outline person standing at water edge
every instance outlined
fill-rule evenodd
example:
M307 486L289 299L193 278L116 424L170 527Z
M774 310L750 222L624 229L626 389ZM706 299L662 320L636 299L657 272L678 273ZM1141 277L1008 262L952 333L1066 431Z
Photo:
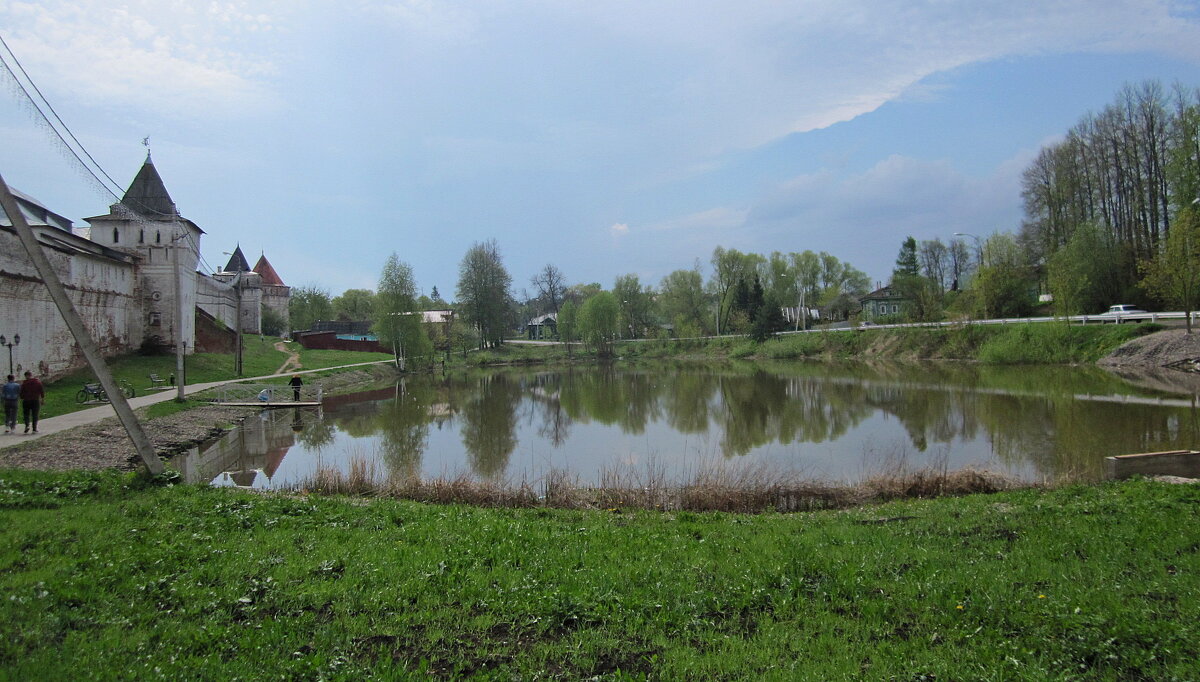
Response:
M3 385L2 392L5 420L5 433L12 433L16 428L18 401L21 386L15 380L12 374L7 376L7 382Z
M31 425L34 434L38 432L37 428L40 406L44 398L44 388L40 380L33 376L31 371L25 371L25 378L20 387L20 396L22 404L23 421L25 425L25 433L29 433Z
M300 402L300 392L303 382L299 375L293 375L289 382L289 386L293 387L294 402Z

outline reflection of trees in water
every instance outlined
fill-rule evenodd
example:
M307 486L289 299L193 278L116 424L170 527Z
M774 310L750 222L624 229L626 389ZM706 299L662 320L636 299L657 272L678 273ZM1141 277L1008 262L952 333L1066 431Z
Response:
M572 420L562 406L562 398L563 373L538 373L524 383L524 391L531 399L529 419L533 420L540 416L540 423L536 431L540 437L550 442L556 447L561 446L569 436Z
M668 423L676 430L683 433L705 433L709 427L709 414L718 379L711 371L698 372L693 369L674 372L664 372L658 381L661 387L659 403Z
M515 448L517 442L515 431L517 420L517 408L523 396L521 385L504 374L492 374L479 378L477 390L467 396L460 412L462 420L462 441L470 460L473 471L480 477L491 478L503 473L507 466L509 456Z
M863 401L864 393L862 387L850 382L832 383L805 377L787 377L760 371L748 376L722 376L719 381L720 395L719 419L725 432L721 445L726 456L747 454L752 449L774 442L785 444L793 442L822 442L839 437L868 416L872 410Z
M399 386L396 399L382 403L376 423L382 437L381 441L382 455L390 475L400 477L417 476L420 471L422 455L427 446L431 408L435 401L436 391L432 385L423 381L405 382Z
M1077 475L1099 476L1103 469L1103 458L1107 456L1193 447L1197 441L1196 411L1192 409L1069 399L1042 399L1024 398L999 401L988 395L992 403L983 414L993 438L997 457L1008 463L1030 462L1045 476Z
M575 420L618 426L627 433L643 433L651 421L664 421L681 433L706 433L714 424L723 430L721 446L725 456L742 455L769 443L824 442L840 438L877 411L896 417L916 449L986 438L996 458L1016 468L1031 466L1046 475L1098 471L1104 455L1195 446L1200 433L1195 409L1079 401L1075 393L1130 393L1130 387L1102 373L1051 368L984 368L968 365L889 366L885 369L807 364L771 366L772 372L754 368L677 366L629 371L607 367L548 372L509 371L486 374L468 381L452 380L443 389L433 382L408 381L408 399L382 408L387 413L367 420L364 414L382 407L369 403L336 420L344 431L373 433L386 423L389 464L397 472L419 469L431 413L438 422L460 416L462 440L475 474L489 478L503 472L515 447L518 417L554 446L565 444ZM310 424L297 437L325 443L331 435Z
M326 419L314 414L305 419L298 409L293 408L299 418L293 420L292 430L295 435L296 440L311 450L318 451L333 442L335 429L332 420ZM301 430L296 430L295 426L298 420Z

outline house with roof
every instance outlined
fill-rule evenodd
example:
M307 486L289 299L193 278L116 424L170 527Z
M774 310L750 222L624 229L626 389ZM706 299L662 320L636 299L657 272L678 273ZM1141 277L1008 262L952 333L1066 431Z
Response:
M863 320L873 320L881 317L901 314L906 304L911 302L911 299L904 295L895 287L889 284L875 290L859 299Z
M527 337L532 340L557 340L557 313L548 313L529 320L526 326Z

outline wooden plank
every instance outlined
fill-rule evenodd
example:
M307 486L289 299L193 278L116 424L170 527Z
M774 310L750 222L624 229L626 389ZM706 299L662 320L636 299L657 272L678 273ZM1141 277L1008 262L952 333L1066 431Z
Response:
M1174 450L1168 451L1113 456L1105 458L1105 468L1106 478L1119 480L1138 475L1150 476L1165 475L1187 478L1200 478L1200 452L1192 450Z
M314 407L319 406L323 403L315 401L300 401L296 402L288 401L249 401L245 402L213 402L212 405L218 406L247 407L281 408L286 407Z

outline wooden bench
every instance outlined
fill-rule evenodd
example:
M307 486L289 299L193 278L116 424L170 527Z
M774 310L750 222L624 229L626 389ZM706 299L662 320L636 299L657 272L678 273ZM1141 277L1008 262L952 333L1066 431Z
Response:
M152 373L148 375L152 383L152 388L158 389L162 389L169 388L165 385L167 380L162 379L157 373Z

